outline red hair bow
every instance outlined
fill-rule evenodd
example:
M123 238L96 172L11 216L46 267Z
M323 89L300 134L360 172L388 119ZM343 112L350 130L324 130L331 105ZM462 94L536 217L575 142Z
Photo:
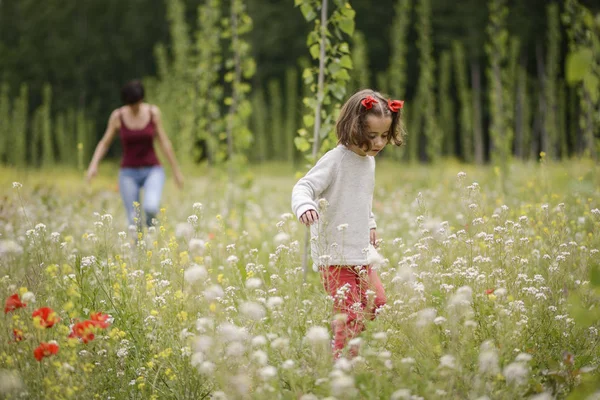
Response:
M372 105L379 102L374 98L372 96L368 96L362 100L361 103L368 111L370 109L374 106Z
M388 106L391 111L395 113L399 111L399 110L403 108L404 101L402 100L393 100L389 99L388 102Z

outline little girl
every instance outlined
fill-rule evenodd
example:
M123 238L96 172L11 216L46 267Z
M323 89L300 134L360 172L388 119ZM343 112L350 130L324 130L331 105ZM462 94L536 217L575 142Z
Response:
M337 315L332 324L333 332L333 351L335 358L339 357L347 342L359 334L364 328L364 318L374 319L377 309L386 303L385 293L377 272L369 266L368 257L369 244L376 246L376 224L372 209L372 200L374 188L375 156L389 143L399 146L403 144L403 132L401 120L403 101L386 99L380 93L367 89L356 93L343 105L336 126L338 146L326 153L306 175L297 182L292 191L292 209L300 221L307 226L311 225L311 250L313 261L319 268L325 290L334 300L334 309Z

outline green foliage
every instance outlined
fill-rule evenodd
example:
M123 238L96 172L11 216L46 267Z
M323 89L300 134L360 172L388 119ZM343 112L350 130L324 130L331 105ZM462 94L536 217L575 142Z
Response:
M28 140L28 146L29 164L37 168L40 164L41 137L42 123L42 113L39 107L33 114L31 125L30 134Z
M525 159L530 158L533 146L532 145L531 123L532 109L530 99L530 85L526 68L522 64L517 67L516 111L515 118L515 137L516 156Z
M320 65L305 69L302 76L304 83L310 87L313 97L307 97L302 101L312 111L303 118L304 128L299 130L299 135L294 141L298 150L313 164L319 156L334 146L337 141L334 129L336 119L339 112L339 104L344 100L346 93L346 86L350 78L349 71L353 66L348 43L344 41L344 36L352 36L354 32L354 22L355 12L347 0L334 0L335 9L326 18L316 19L317 13L325 11L329 0L295 0L295 5L299 7L308 22L315 20L315 28L308 34L307 45L312 58L319 61ZM313 136L309 136L307 131L313 127ZM311 147L311 154L306 154Z
M511 121L512 111L510 85L510 73L507 67L509 40L509 36L506 26L506 20L508 13L505 0L493 0L489 1L490 19L486 30L488 35L488 43L485 48L490 60L490 65L488 69L490 116L491 121L490 126L491 149L492 161L500 169L502 181L506 178L512 146L513 132Z
M435 61L433 57L431 17L431 7L430 0L418 0L416 6L417 17L416 26L418 36L417 41L417 46L419 50L419 82L417 87L419 102L423 109L422 117L422 132L424 132L426 139L426 153L429 161L434 162L441 156L442 145L443 141L443 133L439 128L436 119L436 106L434 90L435 86ZM412 135L412 140L418 143L419 138L415 136L416 130Z
M296 131L298 128L299 105L298 107L298 86L299 78L297 68L291 67L286 70L285 84L286 88L285 95L285 115L284 130L285 160L288 162L293 162L295 157L295 150L294 139Z
M594 17L590 10L584 7L576 0L567 0L565 4L565 12L563 16L563 21L567 27L567 32L569 39L569 53L566 60L565 70L567 82L571 85L577 85L580 101L579 126L583 133L584 150L585 154L596 159L598 155L597 147L600 146L600 141L594 138L599 129L600 121L600 16Z
M452 65L451 55L449 51L444 51L441 55L439 63L439 89L437 98L439 102L438 108L439 110L439 122L444 131L444 154L448 156L452 156L456 154L454 147L456 139L455 136L455 112L453 100L450 93L451 87Z
M389 90L391 95L396 98L404 98L406 94L406 87L408 63L406 58L408 47L407 36L410 25L411 9L411 0L397 0L394 9L394 19L390 34L390 64L388 69L389 85Z
M89 127L86 121L85 115L83 110L77 110L76 115L75 126L77 142L77 152L78 156L77 161L78 170L83 171L85 167L85 163L90 159L91 155L91 147L94 145L91 141L91 137Z
M560 154L559 150L561 149L560 140L559 113L558 82L560 67L560 58L561 36L558 4L554 3L547 6L547 14L548 26L547 35L546 72L544 79L544 100L546 107L546 114L544 117L544 127L548 140L543 149L550 157L555 158ZM561 155L566 156L566 154Z
M65 113L59 113L56 117L54 125L54 133L56 140L56 146L57 150L56 157L62 164L68 164L68 146L69 140L67 132L66 121Z
M248 126L248 122L252 111L251 104L247 97L251 87L248 81L254 75L256 68L251 52L250 44L244 38L252 29L252 21L246 12L246 6L243 0L231 0L229 19L222 20L223 28L223 37L231 40L228 53L225 59L225 77L226 87L224 103L229 107L226 119L227 152L229 167L229 176L230 184L240 172L242 172L246 164L246 152L252 141L252 134Z
M9 95L9 86L5 81L0 86L0 164L4 161L8 155L11 146L11 140L10 117L11 107Z
M52 127L51 113L52 91L50 84L45 84L43 91L43 101L40 112L40 131L42 138L42 166L47 167L52 165L55 163L54 138L55 136Z
M457 89L460 109L459 115L460 137L462 149L462 156L465 161L469 163L473 161L474 157L473 130L472 96L468 80L466 60L462 43L455 40L452 44L452 50L456 85Z
M361 31L356 31L353 36L352 45L352 67L350 73L351 79L348 84L348 92L353 93L362 89L369 88L370 86L371 73L369 65L368 50L366 40L364 35Z
M224 130L224 121L221 111L221 105L223 101L223 89L220 83L220 73L222 69L221 28L220 22L222 17L221 10L221 0L208 0L198 8L198 28L196 34L196 49L197 59L195 63L197 71L196 118L196 126L197 138L205 141L207 149L207 156L210 162L215 162L217 158L219 136Z
M269 120L270 140L271 155L270 155L269 159L274 160L283 160L285 153L284 145L286 132L284 132L283 123L284 110L283 109L283 97L279 80L273 79L268 82L268 94L269 101L268 112L270 116Z
M268 154L269 130L267 126L267 116L268 110L265 98L263 88L259 88L253 91L251 99L252 105L252 126L254 134L254 150L251 154L252 160L262 162L266 161L268 158Z

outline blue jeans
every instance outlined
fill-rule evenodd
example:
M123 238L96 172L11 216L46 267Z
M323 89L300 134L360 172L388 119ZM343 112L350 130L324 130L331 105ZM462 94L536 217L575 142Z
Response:
M146 218L146 225L151 227L153 220L159 212L160 201L165 179L165 173L162 166L148 166L150 167L128 168L121 168L119 172L119 189L126 211L128 220L130 225L135 224L134 220L137 216L137 225L139 230L141 227L141 215L137 215L133 202L140 202L140 190L144 188L144 200L142 208Z

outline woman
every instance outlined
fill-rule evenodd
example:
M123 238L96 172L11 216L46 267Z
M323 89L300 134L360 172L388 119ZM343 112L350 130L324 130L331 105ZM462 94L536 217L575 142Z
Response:
M155 153L153 142L157 137L159 146L171 165L176 184L179 188L183 188L183 177L179 168L170 142L163 128L159 107L144 102L144 89L141 81L135 80L124 85L121 92L122 99L125 106L118 108L111 113L105 133L96 148L87 172L87 181L90 182L97 174L99 161L103 158L111 144L118 130L123 149L123 156L119 173L119 187L122 199L126 210L129 223L133 225L137 218L137 227L141 228L141 216L137 216L134 203L139 202L140 190L144 188L144 200L142 208L145 214L147 226L151 226L159 210L160 201L165 178L165 173Z

